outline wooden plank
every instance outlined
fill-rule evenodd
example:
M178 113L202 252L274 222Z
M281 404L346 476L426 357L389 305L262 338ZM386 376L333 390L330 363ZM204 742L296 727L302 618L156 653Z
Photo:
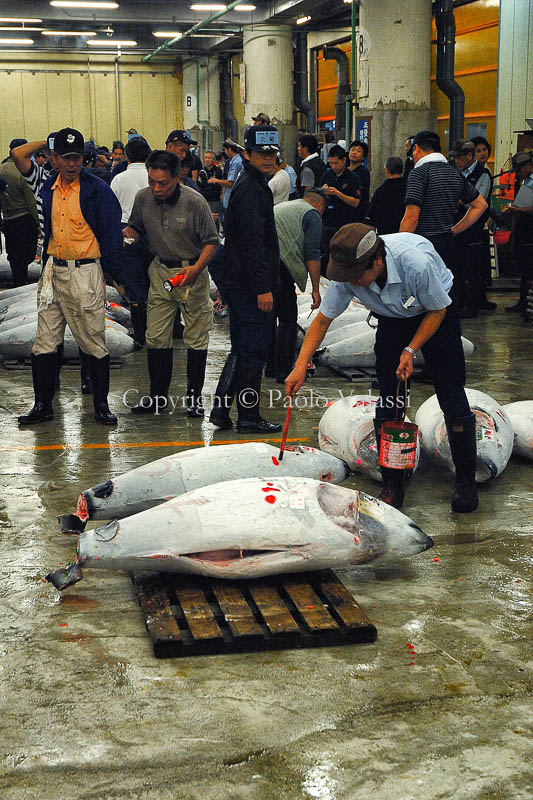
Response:
M283 587L294 604L311 632L315 632L338 629L338 625L323 604L323 603L306 579L299 576L288 576L283 578L282 583Z
M179 586L174 580L174 591L182 609L193 638L196 641L210 639L218 639L222 640L222 633L215 619L210 606L202 590L193 586Z
M147 580L135 578L134 582L137 588L139 604L144 614L146 627L155 646L160 642L177 642L180 638L180 630L174 616L166 589L159 579Z
M213 584L212 589L227 622L234 637L238 638L243 637L263 637L263 632L260 626L256 621L249 606L238 585L227 582Z
M371 622L344 585L333 572L329 571L318 576L316 583L317 587L329 604L331 612L337 614L343 624L349 629L357 628L371 625Z
M251 595L263 617L266 624L270 632L274 636L278 636L298 633L300 629L297 623L292 616L283 603L275 586L266 582L249 582L248 587Z

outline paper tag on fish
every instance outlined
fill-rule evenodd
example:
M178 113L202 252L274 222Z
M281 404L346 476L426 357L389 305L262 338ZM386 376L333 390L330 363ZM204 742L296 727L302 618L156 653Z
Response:
M305 500L304 496L300 495L291 494L289 503L291 509L298 509L302 510L305 509Z
M359 498L359 513L366 515L380 521L384 520L384 509L376 502L372 502L368 496L362 496L360 493Z

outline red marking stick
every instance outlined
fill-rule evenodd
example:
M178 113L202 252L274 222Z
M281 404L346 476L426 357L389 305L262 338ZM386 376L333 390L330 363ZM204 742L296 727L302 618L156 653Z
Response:
M288 409L285 424L284 430L281 443L280 452L278 457L280 462L283 460L283 456L287 438L288 430L292 408L292 398Z
M166 291L170 293L175 287L180 286L185 278L185 273L181 273L171 278L163 281L163 287Z

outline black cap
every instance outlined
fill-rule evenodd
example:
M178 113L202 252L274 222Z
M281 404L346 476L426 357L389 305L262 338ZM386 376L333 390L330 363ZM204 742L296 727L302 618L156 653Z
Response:
M457 139L452 143L452 147L449 152L449 156L456 157L469 154L470 152L473 156L475 152L475 147L474 143L469 140L461 139Z
M195 145L199 143L197 141L192 139L188 132L184 130L178 129L170 132L167 137L165 144L173 142L182 142L188 145Z
M246 132L244 144L245 149L260 152L279 152L279 136L277 128L270 125L263 124L249 127Z
M512 165L515 170L520 168L524 164L533 163L533 154L528 151L520 151L513 155L512 160Z
M80 131L72 128L68 127L62 129L55 134L53 150L55 154L60 156L73 155L79 155L83 157L84 153L84 138Z
M13 139L12 139L9 145L9 151L10 151L24 144L28 143L28 140L23 138L15 138Z

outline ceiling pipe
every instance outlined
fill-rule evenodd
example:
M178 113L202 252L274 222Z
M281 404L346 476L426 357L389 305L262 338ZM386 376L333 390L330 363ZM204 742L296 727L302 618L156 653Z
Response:
M341 140L346 138L346 132L349 128L351 101L351 90L349 74L349 60L345 52L339 48L325 45L322 47L324 60L334 59L337 63L338 83L336 97L335 127L337 140Z
M304 32L298 32L296 36L296 52L295 59L296 83L295 104L300 111L307 116L307 133L316 133L316 112L313 104L309 102L308 83L308 63L307 34Z
M180 40L192 34L219 18L225 15L234 9L238 5L244 1L242 0L234 0L222 11L218 12L204 20L196 24L179 36L171 39L165 42L160 46L149 54L142 58L143 63L148 62L151 58L167 49Z
M454 68L455 64L455 37L456 29L453 8L453 0L437 0L435 4L435 18L437 34L437 50L436 79L438 87L450 99L449 146L449 150L455 139L463 138L464 132L464 121L465 99L464 93L461 87L455 80Z

